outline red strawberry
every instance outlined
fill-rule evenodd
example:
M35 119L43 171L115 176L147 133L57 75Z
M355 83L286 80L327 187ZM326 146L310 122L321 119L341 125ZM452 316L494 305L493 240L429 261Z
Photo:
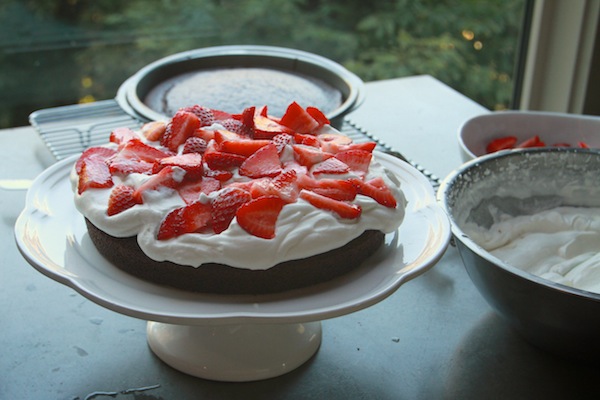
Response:
M178 111L173 117L167 127L165 133L161 139L161 144L173 152L177 152L179 146L185 142L187 138L191 137L200 126L200 121L196 115L190 112L182 111Z
M237 167L241 165L246 161L246 157L236 154L219 151L209 151L207 150L204 155L204 159L209 168L215 170L228 170L232 168Z
M318 148L310 146L296 144L298 145L292 145L294 152L294 157L296 161L300 164L305 166L309 168L316 164L326 160L334 156L332 154L325 152Z
M314 207L334 212L335 213L342 218L347 219L357 219L361 214L362 211L361 206L333 199L308 190L301 190L299 196L301 198L313 205Z
M305 134L313 132L319 128L319 122L314 119L308 112L297 103L295 101L289 105L279 123L289 128L296 132Z
M251 200L251 196L250 193L240 188L232 187L228 187L221 190L211 202L212 213L211 216L213 229L216 234L220 233L227 229L235 216L238 209L241 205Z
M349 172L350 170L349 166L344 163L333 157L326 160L316 164L310 169L310 172L313 176L318 177L323 175L336 174L344 174Z
M109 188L113 186L112 177L108 166L101 157L89 157L83 161L80 168L78 184L78 193L81 194L86 190L90 188Z
M217 121L227 130L233 132L245 137L251 137L252 133L251 129L240 121L236 119L232 118L228 118L220 121Z
M167 157L157 160L154 164L153 173L157 173L167 166L180 167L186 171L186 179L193 179L202 175L204 167L202 163L203 159L202 155L195 153L187 153L189 154L184 154Z
M107 214L111 216L115 215L134 206L139 203L133 198L134 188L121 184L114 187L111 191L108 202Z
M213 112L210 108L198 105L182 108L181 111L189 112L197 116L200 122L200 126L209 126L214 123L215 119Z
M299 190L297 182L297 174L295 170L291 169L292 170L285 171L281 173L270 181L268 189L269 193L275 195L279 197L288 203L291 203L296 201L298 197Z
M216 131L207 129L200 128L193 132L193 137L197 137L202 139L206 141L206 143L208 143L212 140L214 139L215 132Z
M118 144L124 143L130 140L138 137L136 133L132 130L128 128L123 127L121 128L117 128L110 133L109 140L110 142Z
M116 154L116 150L106 147L91 147L86 149L79 158L76 163L76 172L79 174L83 165L85 161L92 158L102 160L100 161L105 161Z
M159 159L173 155L174 154L167 151L163 151L155 147L149 145L145 143L138 139L133 139L126 142L119 152L119 156L124 157L137 158L145 161L152 162Z
M315 107L308 106L306 110L319 124L319 126L322 126L330 124L329 120L321 110Z
M271 180L270 178L258 178L251 181L250 191L252 198L256 198L264 196L270 195L269 187Z
M254 139L271 139L280 134L292 134L295 132L293 130L281 124L266 116L258 115L254 117Z
M251 235L266 239L271 239L275 237L276 224L279 214L286 203L281 198L274 196L266 196L250 200L239 208L236 214L237 221L240 226Z
M352 139L347 136L341 134L335 133L324 133L317 136L321 147L325 152L335 153L340 152L343 146L348 146L352 144Z
M227 181L233 177L233 172L226 170L216 170L210 169L206 164L204 170L203 176L204 174L204 177L210 177L215 179L221 182L223 182Z
M228 119L232 119L233 117L233 115L225 111L213 109L211 109L212 112L215 119L215 122L223 121Z
M367 151L361 150L347 150L336 154L335 157L349 166L351 171L361 178L365 176L368 171L371 161L372 157L372 153Z
M156 174L152 175L135 190L133 196L136 201L142 203L143 201L142 196L145 191L156 190L162 187L171 188L175 188L181 185L182 183L185 172L177 167L167 166Z
M215 178L209 177L202 177L202 179L197 181L193 181L187 182L182 186L177 189L179 194L186 203L187 205L199 200L200 194L208 194L221 189L221 182Z
M275 144L270 143L261 148L243 162L239 169L239 175L246 176L251 178L270 177L277 176L282 170L278 152Z
M222 151L241 155L245 157L249 157L261 148L272 142L268 140L253 140L245 139L247 140L231 141L227 141L222 143L221 148Z
M298 178L298 186L302 189L306 189L330 198L343 201L350 201L354 200L357 194L357 189L354 184L347 180L331 179L323 179L315 180L305 175Z
M161 223L157 236L157 240L166 240L188 233L200 232L209 225L211 218L211 208L209 204L205 204L196 202L176 209L170 212Z
M142 126L141 130L146 139L150 141L157 141L161 140L161 139L164 134L166 130L166 123L162 121L154 121L146 123Z
M294 137L290 134L282 133L283 134L278 134L271 139L272 142L276 145L278 153L281 154L284 149L287 145L291 145L293 142Z
M136 157L125 157L117 155L109 160L108 163L111 174L122 174L124 175L133 173L137 173L149 175L152 174L154 164L150 162L142 160Z
M207 147L207 141L199 137L190 137L184 142L184 146L181 154L195 153L202 154L206 151Z
M296 143L297 144L301 144L310 146L315 147L321 147L321 143L316 136L309 134L294 133L294 139Z
M392 193L385 183L382 178L376 178L368 182L365 182L359 179L350 179L350 181L357 187L358 193L374 199L378 203L390 208L396 208L397 203Z

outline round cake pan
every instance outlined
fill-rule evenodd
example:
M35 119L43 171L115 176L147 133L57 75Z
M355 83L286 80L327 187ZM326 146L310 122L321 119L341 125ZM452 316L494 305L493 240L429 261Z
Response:
M221 46L198 49L172 55L158 60L144 67L122 84L117 94L116 100L126 113L143 120L163 120L172 116L148 103L147 99L150 93L158 87L180 76L189 76L195 73L225 71L237 68L246 69L261 69L272 70L306 78L307 86L310 81L322 82L325 86L334 88L338 92L339 100L337 107L324 111L334 126L341 127L345 115L359 107L364 99L364 83L360 78L336 62L318 55L298 50L271 46L238 45L234 46ZM188 105L203 104L192 99ZM267 104L251 104L257 106L262 106ZM303 91L301 84L297 90Z

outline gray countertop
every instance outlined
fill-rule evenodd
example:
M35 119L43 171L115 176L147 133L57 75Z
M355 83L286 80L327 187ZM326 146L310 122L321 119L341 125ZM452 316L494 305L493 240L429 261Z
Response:
M364 310L322 322L323 334L321 347L314 357L297 369L280 377L248 383L222 383L191 377L173 369L154 356L146 342L146 322L110 311L86 299L71 289L40 274L23 259L15 245L13 226L24 205L26 191L2 189L0 184L1 231L3 240L0 244L0 399L253 399L476 399L589 398L600 394L599 369L584 366L543 353L523 340L493 312L471 283L455 248L451 246L434 268L406 284L385 300ZM364 105L350 116L351 120L438 176L443 177L461 163L456 140L456 131L463 121L486 110L433 78L421 76L366 84L369 91ZM0 131L0 180L32 179L55 161L31 127Z

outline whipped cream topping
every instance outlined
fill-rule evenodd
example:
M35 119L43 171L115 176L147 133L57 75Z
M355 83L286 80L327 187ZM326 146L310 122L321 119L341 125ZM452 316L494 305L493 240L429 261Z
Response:
M367 230L378 230L389 234L398 228L404 217L406 202L398 180L373 158L366 179L382 176L397 201L397 208L390 208L382 206L369 197L358 195L353 202L363 207L361 216L354 220L344 220L329 212L316 208L302 199L284 206L277 220L275 239L263 239L249 234L239 226L235 218L227 230L219 234L191 233L167 240L157 241L156 235L162 220L169 211L186 204L175 190L167 188L144 193L144 202L113 216L107 216L107 205L111 189L89 189L77 195L78 176L74 168L71 174L71 180L75 196L75 207L98 228L114 237L126 237L137 236L139 246L147 256L157 261L169 261L198 268L203 263L222 263L233 267L257 270L267 269L283 261L304 258L341 247ZM130 174L123 180L113 176L115 186L121 183L138 188L149 176L141 174ZM241 181L248 179L235 174L231 181ZM284 150L291 156L291 148ZM222 128L217 124L214 129Z
M512 217L504 215L488 229L472 224L466 226L465 232L479 245L501 260L518 268L551 281L591 292L600 293L600 208L592 207L556 207L535 214Z

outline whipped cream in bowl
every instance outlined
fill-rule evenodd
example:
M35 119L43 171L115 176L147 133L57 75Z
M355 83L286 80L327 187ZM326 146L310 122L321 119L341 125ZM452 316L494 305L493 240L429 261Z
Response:
M445 178L438 192L438 200L450 218L455 242L470 278L490 306L519 332L526 340L543 349L565 357L587 360L600 356L600 345L596 337L600 329L600 184L600 152L596 150L538 148L534 149L504 151L477 158L465 164Z

